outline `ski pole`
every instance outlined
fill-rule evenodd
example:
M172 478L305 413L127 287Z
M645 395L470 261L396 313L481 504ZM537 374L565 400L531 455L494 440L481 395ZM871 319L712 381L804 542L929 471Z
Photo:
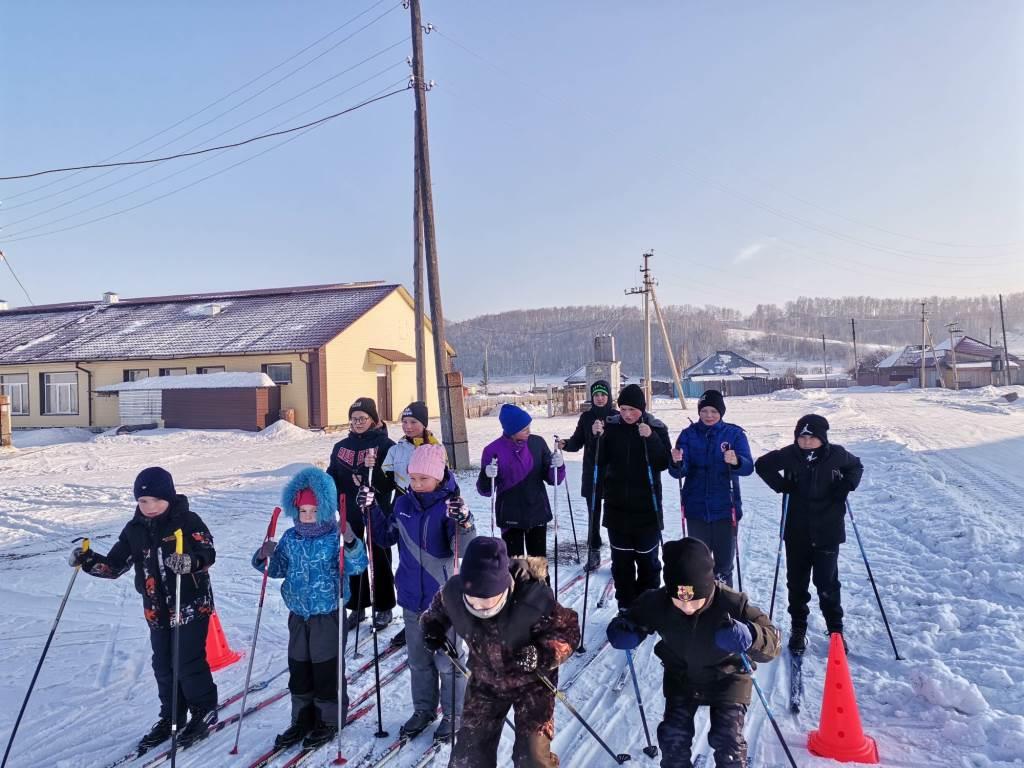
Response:
M631 676L639 710L647 744L643 751L647 756L654 758L658 753L658 748L652 744L650 735L643 702L636 674L632 652L629 648L625 652Z
M735 500L734 477L731 465L726 465L729 467L728 474L729 496L731 509L731 521L732 525L736 567L739 591L743 591L742 581L741 562L738 534L738 524ZM722 442L721 447L723 454L732 448L729 442Z
M358 593L356 601L356 608L355 615L357 619L353 648L353 659L360 658L359 647L359 636L361 621L363 610L363 590L367 580L367 572L365 569L360 576L358 582ZM365 543L365 526L364 528L364 545ZM373 554L368 552L368 556Z
M494 537L495 523L496 493L496 477L492 477L490 480L491 487L490 502L490 514L491 518L490 522L491 526L490 532L492 537ZM490 465L497 468L498 460L497 456L493 456L491 460Z
M454 669L460 673L467 681L471 679L471 674L465 666L461 663L458 651L454 644L446 637L444 639L444 652L449 658ZM506 715L504 719L505 724L515 732L515 727Z
M793 768L797 768L797 765L791 753L778 724L772 712L761 688L754 676L750 661L746 653L739 654L744 666L745 671L749 674L763 706L777 736L790 763Z
M552 512L554 524L554 593L558 595L559 551L559 545L558 504L558 471L556 467L551 467L554 485L553 498L553 510Z
M259 629L269 574L270 557L265 562L254 631L250 652L240 712L234 745L229 754L237 755L241 730L244 717L249 686L254 660ZM264 540L264 544L274 539L278 518L281 512L281 507L275 507Z
M680 503L680 507L682 530L684 538L688 536L686 512L685 511L685 504L683 498L683 479L678 477L678 484Z
M631 755L627 753L616 754L602 739L571 703L565 693L554 685L545 675L538 671L534 673L548 689L553 693L584 727L593 737L604 750L615 760L617 764L621 764L631 760Z
M371 621L371 631L373 646L373 659L374 665L378 729L375 734L375 738L386 738L389 734L383 729L380 683L378 633L375 622ZM373 559L372 522L369 518L369 507L363 509L363 515L366 522L365 532L367 549L370 553L368 559L368 574L371 616L376 612L376 603L374 590L375 586L375 579Z
M780 568L784 538L788 513L789 499L789 494L784 494L783 496L781 521L776 563L773 584L772 595L770 605L769 620L772 620L777 589L779 572Z
M575 524L572 505L572 499L568 484L567 475L564 484L566 494L571 526L575 547L577 564L582 564ZM558 443L558 438L556 434L554 437L556 447ZM564 454L559 447L558 452L563 454L563 469L564 467Z
M453 672L453 677L451 685L452 691L450 729L450 739L453 750L455 745L456 731L455 725L456 721L457 703L456 687ZM453 574L458 576L459 554L459 543L458 539L460 523L456 522L455 526L453 556ZM457 657L457 650L453 643L452 647L455 651ZM452 663L454 668L454 661Z
M659 541L663 547L662 524L662 515L655 488L653 473L650 463L648 445L646 439L643 440L645 462L649 483L652 499L653 507L658 519L659 529Z
M853 525L857 540L876 599L895 655L896 660L902 660L898 652L896 644L877 588L855 519L853 514L851 506L847 498L846 503L846 510Z
M171 746L170 753L170 763L172 768L176 765L178 707L179 666L180 652L180 618L181 574L175 574L175 609L173 635L172 666ZM180 528L174 531L175 547L175 554L183 555L183 533Z
M596 442L593 474L592 479L591 504L589 511L588 526L588 560L589 558L589 542L593 541L593 533L591 529L596 509L598 494L597 495L600 448L601 444L601 435L598 435ZM589 599L589 587L590 569L585 567L584 579L585 589L580 643L576 650L577 655L586 653L584 642L587 612Z
M81 566L76 564L73 571L41 655L36 667L7 744L0 766L6 766L13 743L21 721L38 677L68 600L74 583ZM77 539L71 543L76 543L81 540L83 553L89 551L90 545L90 539Z
M342 756L341 733L345 724L343 714L344 687L346 682L346 662L344 650L347 629L344 618L345 549L344 533L347 527L347 499L342 493L339 497L339 542L338 615L339 621L337 698L337 754L333 764L342 765L348 761Z

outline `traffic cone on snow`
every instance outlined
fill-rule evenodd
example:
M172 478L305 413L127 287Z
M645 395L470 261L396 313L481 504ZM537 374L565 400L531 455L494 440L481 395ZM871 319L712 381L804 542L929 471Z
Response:
M217 614L214 611L211 615L206 645L206 655L211 671L217 671L234 663L242 657L242 653L230 649Z
M876 742L863 732L854 689L840 633L832 633L825 680L825 689L819 725L819 729L810 733L808 739L808 749L812 754L844 762L853 762L873 764L880 763Z

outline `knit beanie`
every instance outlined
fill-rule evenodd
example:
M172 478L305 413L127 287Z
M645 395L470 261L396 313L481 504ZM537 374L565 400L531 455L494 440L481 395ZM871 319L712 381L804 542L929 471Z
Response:
M302 506L318 506L318 501L315 492L309 488L304 488L296 494L294 502L295 507L298 508Z
M817 414L809 414L800 418L794 431L794 440L802 436L812 436L817 438L824 444L828 444L828 438L827 433L829 429L829 423L825 417Z
M403 411L401 415L402 418L411 417L426 427L429 420L427 405L422 401L416 401L409 404Z
M704 392L699 399L697 408L698 412L706 406L714 408L718 413L720 417L724 417L726 411L726 407L723 395L717 390L712 389Z
M460 570L464 594L471 597L490 598L501 594L511 586L512 578L509 569L509 559L505 542L499 538L477 536L466 547Z
M666 588L671 596L685 601L710 597L715 583L714 562L712 553L702 541L694 538L685 538L681 540L665 542L663 549L664 569L663 573Z
M596 380L590 387L591 398L598 394L603 394L610 397L610 386L608 382L604 380Z
M348 415L350 420L353 413L358 412L362 412L369 416L373 424L379 423L379 418L376 403L372 398L365 397L361 397L351 404L348 411Z
M623 388L619 394L617 402L620 407L625 406L633 407L642 411L646 411L646 401L643 390L638 384L630 384Z
M531 423L532 418L528 412L513 404L507 403L502 405L499 414L499 421L506 436L511 436L516 434L525 428Z
M155 498L173 502L177 495L172 476L168 471L160 467L151 467L140 471L134 483L134 495L136 500L143 496Z
M433 444L424 444L415 448L409 461L407 469L408 474L420 474L432 477L439 481L443 480L446 466L447 455L444 446Z

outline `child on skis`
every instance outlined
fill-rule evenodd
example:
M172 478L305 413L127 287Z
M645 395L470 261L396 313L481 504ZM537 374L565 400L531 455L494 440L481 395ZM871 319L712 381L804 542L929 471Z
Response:
M594 470L596 450L601 429L597 424L619 413L610 403L610 387L607 381L597 380L591 386L591 407L580 415L575 431L568 440L559 440L559 449L573 453L583 448L581 494L586 502L589 514L587 570L595 570L600 564L600 551L602 546L600 513L601 509L601 501L600 492L595 493L594 482Z
M859 484L864 470L860 459L839 445L828 443L828 419L816 414L809 414L800 418L794 431L794 444L761 456L755 463L756 474L777 493L788 494L788 510L783 534L786 548L787 586L791 620L790 649L795 655L805 651L810 597L808 588L812 575L828 634L844 632L838 566L839 545L845 542L845 507L847 497Z
M661 638L653 650L664 666L663 690L666 698L664 718L656 730L664 768L690 768L695 715L700 705L710 706L709 744L714 750L716 768L746 768L746 743L743 737L745 714L751 699L752 681L739 656L746 653L752 661L769 662L780 653L780 637L762 610L749 603L747 596L715 581L713 556L704 543L695 538L666 542L663 549L665 588L649 590L636 599L627 611L612 620L606 632L613 647L624 650L634 650L649 634L657 633Z
M416 448L425 444L440 445L440 441L427 429L429 418L427 406L423 401L416 401L406 406L401 415L402 439L390 448L380 465L399 493L407 493L410 483L408 464Z
M160 707L159 719L139 743L138 752L146 752L170 737L172 728L173 658L174 626L179 628L178 686L178 747L183 749L206 737L210 726L217 722L217 691L206 656L206 640L210 617L214 610L213 597L208 571L217 559L212 536L202 519L190 509L187 497L177 493L170 473L157 466L141 471L133 484L137 504L134 515L120 533L117 541L105 556L91 550L73 549L68 563L98 578L116 579L134 566L136 589L142 597L144 614L150 630L152 665L158 688ZM183 532L184 554L175 554L175 532L178 528ZM177 576L181 577L180 615L174 615ZM192 718L185 724L189 711Z
M392 514L385 513L374 503L371 510L374 540L385 546L398 545L399 561L396 577L398 603L403 610L414 713L401 728L401 736L411 738L425 730L435 719L439 702L444 716L434 734L434 740L449 740L453 725L457 731L461 721L465 682L461 675L455 674L450 660L445 654L428 650L424 644L419 621L436 594L455 571L458 555L476 535L472 516L460 496L457 483L446 467L446 451L441 445L425 444L416 447L408 461L409 491L396 500ZM449 640L455 641L454 633L449 632ZM455 697L453 710L453 685Z
M530 433L531 416L524 410L512 404L503 404L499 412L499 419L503 432L502 436L485 447L481 459L481 469L477 482L477 490L480 495L490 498L492 479L496 490L495 515L510 556L547 557L547 523L553 519L545 484L556 485L555 474L559 485L565 480L564 459L560 452L553 455L543 438Z
M560 763L550 749L554 733L554 696L537 675L557 681L557 668L571 656L581 640L576 612L559 604L545 580L547 567L545 558L531 557L509 561L505 542L499 538L476 537L466 549L459 573L448 580L421 618L424 641L430 649L441 649L451 628L469 647L468 667L471 673L465 700L463 720L451 755L450 768L493 768L497 763L497 752L506 713L514 707L516 732L512 760L517 767L552 768Z
M253 555L252 565L262 573L269 558L269 578L283 578L282 595L288 608L288 646L289 690L291 694L291 721L289 727L275 738L275 746L281 748L303 741L303 747L316 747L328 743L337 733L338 711L338 632L343 631L343 644L347 634L339 613L339 545L337 489L332 479L320 469L308 468L299 472L284 488L279 506L294 520L294 525L282 535L280 542L268 541ZM344 542L343 600L349 598L349 577L362 573L368 567L364 543L357 538L347 523L342 535ZM345 719L348 706L346 683L342 680L341 716Z

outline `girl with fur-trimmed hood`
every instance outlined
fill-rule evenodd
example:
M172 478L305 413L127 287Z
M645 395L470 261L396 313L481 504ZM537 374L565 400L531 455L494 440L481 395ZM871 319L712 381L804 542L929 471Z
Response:
M332 740L337 733L338 643L339 621L339 544L337 490L332 478L320 469L308 468L299 472L283 489L280 506L295 524L282 535L280 542L268 541L253 555L252 564L260 572L269 558L269 578L283 578L282 595L290 612L288 617L289 639L288 650L289 682L292 704L290 726L274 740L277 746L289 746L303 740L303 746L319 746ZM358 575L368 567L365 546L354 534L347 522L341 538L345 541L344 577ZM347 690L342 680L342 716L348 708ZM349 580L343 578L344 600L349 599Z

